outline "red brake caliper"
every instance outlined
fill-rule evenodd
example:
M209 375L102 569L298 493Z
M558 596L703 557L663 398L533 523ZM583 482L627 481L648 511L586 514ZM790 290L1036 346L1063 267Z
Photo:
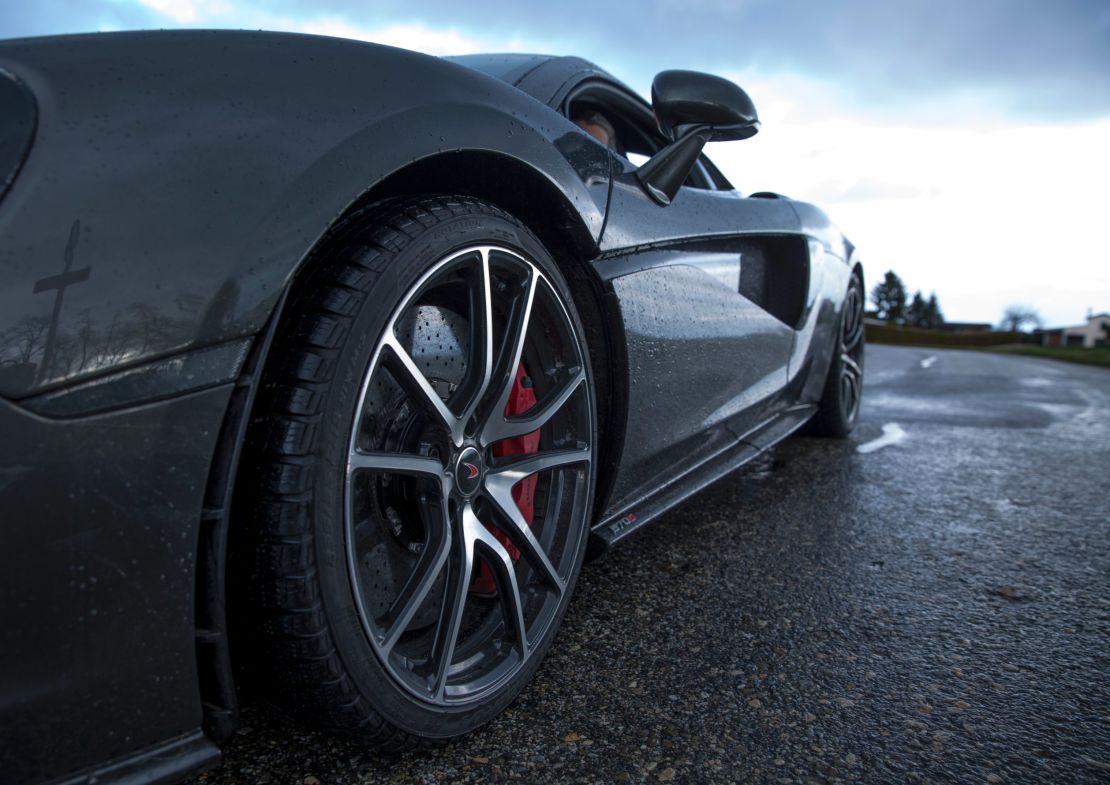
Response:
M504 412L506 417L516 416L524 413L533 407L537 401L531 379L527 376L522 362L518 366L509 399ZM493 445L493 456L498 457L533 454L539 450L540 430L500 441ZM525 521L531 526L534 516L534 494L537 481L536 475L530 475L516 484L512 491L512 496ZM471 586L471 591L476 594L491 595L495 592L495 583L489 567L484 561L479 564L479 571ZM520 552L505 535L498 531L494 534L504 546L514 562L520 557Z

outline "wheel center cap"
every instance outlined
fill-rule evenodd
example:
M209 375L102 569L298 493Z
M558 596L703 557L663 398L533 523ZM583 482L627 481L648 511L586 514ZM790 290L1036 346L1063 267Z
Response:
M474 447L468 447L459 454L455 469L455 486L464 495L468 496L474 493L480 485L483 465L480 453Z

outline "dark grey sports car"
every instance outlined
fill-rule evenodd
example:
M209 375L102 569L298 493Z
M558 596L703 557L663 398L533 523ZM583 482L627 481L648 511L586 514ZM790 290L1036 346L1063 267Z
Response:
M365 43L309 36L238 32L146 32L15 40L0 43L0 583L5 645L0 649L0 766L5 782L164 782L211 764L237 723L237 687L246 684L317 722L389 752L453 738L494 717L522 690L552 643L582 563L807 423L814 433L844 437L855 422L861 392L863 279L854 249L816 207L766 192L743 197L701 152L706 141L748 138L760 128L754 107L740 87L710 75L668 70L655 79L651 106L596 66L575 58L498 54L441 59Z

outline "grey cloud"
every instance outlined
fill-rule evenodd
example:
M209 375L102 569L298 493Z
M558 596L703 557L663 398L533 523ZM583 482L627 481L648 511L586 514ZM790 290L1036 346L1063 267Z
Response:
M622 4L562 0L556 3L523 4L516 0L465 3L430 0L414 4L411 0L316 0L312 2L241 0L240 5L265 8L275 15L306 19L332 15L366 28L392 22L421 22L436 28L452 27L490 39L569 42L576 52L641 85L653 71L667 67L690 67L716 71L752 71L766 75L792 73L823 80L843 99L869 111L901 116L918 108L943 105L948 97L981 97L983 114L1002 113L1036 122L1110 115L1110 4L1103 0L848 0L647 0ZM95 8L124 13L119 3L50 1L7 5L0 13L0 28L38 26L49 32L73 29L75 24L96 22Z
M695 67L718 71L754 69L762 73L792 72L829 81L847 98L860 105L899 113L921 102L943 102L947 95L982 94L986 112L1001 111L1037 122L1110 114L1110 4L1104 0L869 0L658 0L621 4L566 0L556 3L523 4L515 0L495 0L479 5L433 0L417 4L395 0L319 0L306 7L284 0L286 12L338 13L363 23L399 18L480 30L485 38L501 35L581 41L581 55L621 72L648 73L666 67Z

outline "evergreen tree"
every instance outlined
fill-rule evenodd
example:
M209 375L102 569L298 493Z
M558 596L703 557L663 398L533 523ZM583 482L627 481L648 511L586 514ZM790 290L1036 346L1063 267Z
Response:
M904 320L907 294L903 280L893 271L886 272L882 281L874 287L871 293L871 300L876 306L878 318L896 324L901 324Z
M912 327L925 328L929 326L928 323L927 302L923 297L921 291L916 291L912 300L906 311L905 320L905 324Z
M926 310L927 314L928 327L932 329L937 329L944 324L944 320L943 313L941 312L936 294L933 291L928 301Z

